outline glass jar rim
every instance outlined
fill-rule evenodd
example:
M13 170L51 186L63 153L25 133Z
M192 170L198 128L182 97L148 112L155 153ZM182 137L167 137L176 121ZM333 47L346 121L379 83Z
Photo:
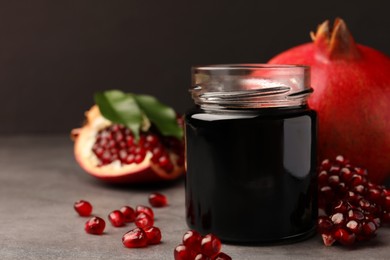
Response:
M223 110L274 107L285 107L301 105L305 105L308 97L313 90L310 86L310 67L302 64L282 64L240 63L242 64L220 64L197 66L192 66L192 86L190 92L196 104L207 110Z
M255 63L233 63L231 64L218 64L202 65L198 65L192 66L192 69L201 70L230 70L234 69L238 70L243 69L257 69L255 70L262 69L295 69L306 70L310 70L310 66L303 64L277 64Z

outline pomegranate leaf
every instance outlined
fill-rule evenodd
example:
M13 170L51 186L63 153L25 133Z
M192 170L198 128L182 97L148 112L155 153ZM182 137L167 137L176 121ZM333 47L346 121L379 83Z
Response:
M142 113L136 101L133 96L118 90L108 90L110 91L99 92L94 95L95 102L98 106L100 111L103 116L112 122L122 124L131 129L138 140L140 128L142 123Z
M163 135L168 136L173 136L179 139L183 138L183 129L178 125L175 111L171 108L160 102L152 96L146 95L132 95L135 99L139 106L143 112L148 118L159 130Z

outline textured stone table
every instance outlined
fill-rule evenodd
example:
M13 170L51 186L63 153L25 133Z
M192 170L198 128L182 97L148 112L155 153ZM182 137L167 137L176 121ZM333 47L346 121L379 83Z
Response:
M105 185L86 174L79 168L73 158L71 141L65 136L47 136L45 137L0 137L0 259L173 259L173 249L180 241L183 234L187 229L184 218L184 184L182 180L164 187L114 187ZM125 249L121 242L122 235L133 227L133 224L122 228L114 228L108 222L105 234L101 236L88 235L84 231L85 218L79 217L73 209L73 204L76 200L83 199L89 200L94 206L93 213L106 219L107 213L124 205L147 204L147 195L153 191L161 191L169 197L170 206L155 210L157 226L161 228L163 235L163 244L141 249ZM245 246L223 245L222 249L235 259L337 259L390 259L390 227L384 227L379 230L377 238L356 248L347 249L339 246L327 247L323 246L318 235L304 242L288 245L262 246Z

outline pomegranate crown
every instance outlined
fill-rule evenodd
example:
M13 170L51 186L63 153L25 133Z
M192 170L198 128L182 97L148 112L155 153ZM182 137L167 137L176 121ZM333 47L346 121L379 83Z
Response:
M333 28L330 28L329 24L329 20L327 20L318 26L316 33L312 32L310 33L311 37L315 44L320 50L322 55L323 55L330 59L356 59L360 57L360 53L355 42L355 41L346 24L341 18L336 18L333 25Z

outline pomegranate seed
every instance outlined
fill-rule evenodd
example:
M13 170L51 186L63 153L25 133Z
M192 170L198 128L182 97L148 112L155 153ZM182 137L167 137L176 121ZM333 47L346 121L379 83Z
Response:
M221 248L221 242L215 235L211 234L208 234L202 238L201 243L201 253L205 254L204 255L212 257L213 256L219 253Z
M126 157L125 162L127 164L131 164L135 162L135 156L132 154L130 154Z
M126 206L122 206L120 210L124 216L125 222L132 222L134 221L136 216L135 213L134 209L132 207Z
M220 252L220 253L216 255L213 259L214 260L232 260L232 258L228 255L222 252Z
M351 245L355 242L356 236L354 233L350 233L346 230L341 228L339 230L338 228L334 234L334 238L339 242L344 245Z
M149 207L142 205L137 205L135 211L136 211L136 215L141 214L139 213L144 213L148 215L152 218L154 218L154 214L153 210Z
M320 233L325 233L330 231L333 226L332 220L331 222L327 216L323 216L318 218L318 229Z
M163 168L169 164L170 162L170 161L167 155L163 155L159 158L158 163L161 168Z
M127 146L132 146L134 143L134 137L129 135L127 135L126 138L126 142Z
M361 232L362 228L361 224L359 223L355 220L351 220L347 222L346 227L352 232L356 234L359 234Z
M362 228L362 232L367 236L372 236L375 232L377 228L374 222L370 221L369 222L363 223Z
M201 253L198 253L195 258L194 260L211 260L211 258Z
M200 252L201 248L201 243L202 237L197 231L193 230L188 230L184 235L182 241L185 246L196 252Z
M140 228L147 228L153 226L154 222L153 218L151 218L148 214L142 213L141 213L136 216L135 221L136 226Z
M125 217L122 212L118 210L113 210L108 216L109 221L110 221L113 226L118 227L123 226L125 222Z
M348 211L348 215L349 219L360 221L365 219L364 215L361 211L356 209L353 209Z
M128 248L136 248L145 247L148 245L148 241L147 236L143 229L139 228L134 228L136 229L131 230L123 235L122 240L123 245Z
M90 234L92 234L101 235L103 232L105 228L105 222L102 218L98 217L92 217L92 218L88 220L85 224L85 231Z
M158 140L157 136L150 134L146 136L146 142L150 143L152 147L153 147L158 144Z
M145 155L140 154L136 154L134 158L134 162L138 164L142 162L145 158Z
M149 203L154 207L163 207L167 205L167 197L164 195L160 193L152 193L154 194L150 194L149 199Z
M79 215L82 216L90 216L93 208L91 204L87 201L83 200L80 200L74 203L74 208Z
M330 218L333 223L333 224L338 225L342 225L345 221L344 215L341 213L336 213L332 215L331 214Z
M326 246L330 246L335 242L335 238L330 234L324 233L322 234L321 234L323 241L324 245Z
M174 259L177 260L191 260L195 258L195 253L184 245L180 244L174 250Z
M162 238L160 229L156 227L152 226L145 229L144 230L148 239L148 244L156 244L160 243L161 239Z

